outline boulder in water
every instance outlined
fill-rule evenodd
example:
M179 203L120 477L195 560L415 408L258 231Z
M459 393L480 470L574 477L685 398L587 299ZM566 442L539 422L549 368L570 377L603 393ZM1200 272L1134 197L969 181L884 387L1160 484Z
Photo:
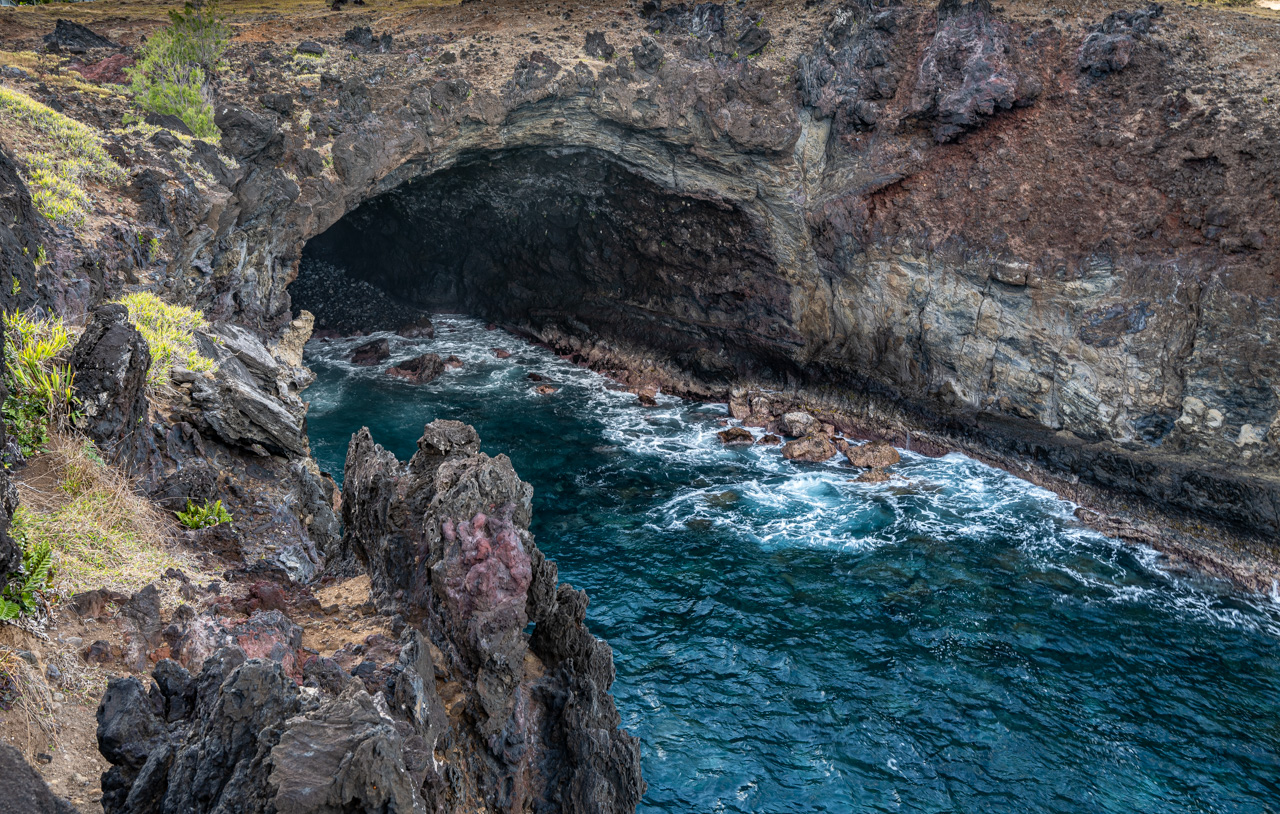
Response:
M508 358L512 355L508 350L501 348L492 348L491 351L497 359L504 359Z
M791 437L800 438L819 432L822 427L817 419L808 413L801 411L785 413L780 420L781 428L784 434Z
M894 465L900 461L900 455L894 447L887 442L879 440L856 446L847 446L844 450L846 456L852 465L860 468L879 469Z
M838 451L833 441L829 437L821 435L811 435L786 443L781 450L785 459L809 462L823 462L835 456Z
M386 360L390 355L390 348L389 341L385 338L379 338L363 344L354 349L349 360L354 364L365 366L373 366Z
M434 338L435 332L434 327L429 318L423 318L403 325L397 330L397 334L402 337L412 339L424 338L429 339Z
M755 439L750 431L741 427L732 427L716 433L724 445L750 445L754 443Z
M891 476L884 468L874 468L860 473L854 482L869 483L877 483L889 481Z
M445 362L438 354L428 353L403 362L386 370L386 374L416 384L425 384L439 377L445 370Z

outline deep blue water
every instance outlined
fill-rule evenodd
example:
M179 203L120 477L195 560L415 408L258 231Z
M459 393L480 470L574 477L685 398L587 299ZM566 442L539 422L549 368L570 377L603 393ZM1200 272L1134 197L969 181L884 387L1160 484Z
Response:
M407 460L426 422L442 417L475 424L489 453L505 452L535 489L534 531L539 546L559 563L561 578L590 592L589 624L614 647L618 676L614 691L626 727L642 739L647 812L1280 812L1280 611L1274 603L1162 572L1155 553L1111 541L1076 524L1069 505L1042 490L956 454L934 460L905 452L895 481L874 485L853 483L845 465L792 465L773 448L725 449L715 438L725 407L667 400L648 410L603 379L467 318L441 317L435 341L393 340L397 360L429 350L462 357L466 367L417 388L341 362L357 341L312 342L306 357L319 379L308 391L311 440L320 464L340 478L350 433L367 424L377 441ZM552 396L537 395L527 373L542 373L562 388ZM495 345L514 351L510 360L493 358Z

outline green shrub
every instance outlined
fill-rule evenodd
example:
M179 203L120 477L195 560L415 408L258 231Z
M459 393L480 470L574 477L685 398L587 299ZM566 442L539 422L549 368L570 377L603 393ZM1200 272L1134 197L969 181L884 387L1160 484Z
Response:
M24 166L24 174L37 210L54 222L78 227L93 208L86 186L92 181L114 186L126 181L126 174L106 152L96 131L47 107L14 89L0 86L0 120L7 124L14 151Z
M196 372L211 372L217 369L213 361L201 355L197 349L193 331L207 327L207 322L202 313L194 309L165 302L154 294L147 292L134 292L115 301L127 307L130 320L147 341L152 357L151 367L148 372L148 383L153 391L161 391L168 387L173 368L177 365Z
M217 140L219 132L213 120L213 111L206 83L226 49L232 31L215 14L215 2L187 3L182 12L170 11L170 25L155 32L144 45L138 62L129 72L135 103L144 110L179 117L198 138Z
M232 517L222 505L221 500L216 500L211 503L207 501L201 506L197 506L188 498L186 510L176 513L178 520L186 527L192 529L201 529L232 522Z
M0 593L0 620L12 620L24 615L34 615L47 601L43 595L50 590L53 577L53 554L51 546L46 542L38 542L24 548L22 566L19 572L10 576Z
M9 393L3 405L3 413L10 433L17 437L23 456L29 456L42 450L47 442L50 423L60 427L71 418L76 401L73 388L74 375L67 363L58 359L71 347L73 336L61 320L35 318L21 311L5 314L7 337L4 347L5 363L5 384Z

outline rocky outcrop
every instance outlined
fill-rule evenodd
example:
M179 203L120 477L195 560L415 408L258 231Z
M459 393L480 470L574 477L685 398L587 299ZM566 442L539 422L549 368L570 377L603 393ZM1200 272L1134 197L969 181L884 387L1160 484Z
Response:
M312 380L309 373L282 365L257 336L238 326L223 323L215 327L212 334L202 337L201 350L216 362L218 370L210 377L179 372L178 379L192 384L192 400L199 410L196 415L210 432L226 444L283 455L306 456L310 450L304 427L306 407L296 393Z
M451 729L467 783L446 793L448 808L481 803L492 808L573 811L633 811L642 791L637 740L618 729L620 720L608 692L614 673L609 646L590 635L583 622L586 596L568 586L557 586L555 565L542 557L529 533L531 487L519 480L506 457L481 454L475 430L457 422L437 421L427 426L414 457L405 465L377 446L363 430L352 439L345 477L343 555L355 557L368 568L378 606L416 620L443 657L436 667L469 688L464 701L472 726ZM524 631L531 621L535 625L531 639Z
M148 424L147 374L152 360L146 340L130 322L127 307L119 304L107 304L98 308L73 349L70 364L75 376L74 385L79 407L76 426L108 453L110 459L136 472L148 454Z
M0 814L77 814L75 808L68 802L54 795L40 776L23 758L20 752L11 745L0 743Z
M51 51L63 51L68 53L81 54L93 49L104 48L118 48L119 45L80 24L64 19L57 19L54 31L44 37L44 43Z
M939 142L951 141L966 130L976 127L998 111L1031 103L1040 94L1040 80L1029 71L1019 71L1017 64L1018 51L1008 25L996 19L989 0L941 0L936 13L936 32L925 50L912 93L908 115L931 122L933 137Z
M33 246L38 246L39 234L38 217L32 206L29 193L8 155L0 149L0 304L2 312L7 313L17 309L23 291L34 292L35 269L32 262ZM9 525L18 500L16 488L10 480L9 467L21 457L16 445L10 445L2 416L0 419L0 496L0 581L21 565L21 551L9 533ZM7 398L4 380L5 364L3 350L6 328L0 323L0 402Z
M586 595L556 581L556 566L541 555L529 533L531 487L519 480L505 456L484 456L473 428L441 420L427 426L415 457L405 465L373 443L365 429L353 437L347 465L343 544L332 557L352 556L369 569L375 603L405 626L401 639L365 649L366 659L349 674L334 658L301 658L296 628L278 610L260 611L232 626L212 609L171 632L175 656L200 671L194 678L176 660L159 662L150 688L134 677L112 680L98 711L100 749L113 766L104 779L103 808L109 814L142 812L443 812L465 810L560 812L633 812L642 792L638 742L623 731L608 690L614 676L611 650L584 626Z
M1139 39L1149 32L1153 23L1163 12L1163 8L1155 3L1145 9L1136 11L1118 11L1111 14L1100 24L1092 27L1080 47L1077 61L1080 69L1097 78L1120 70L1129 64Z

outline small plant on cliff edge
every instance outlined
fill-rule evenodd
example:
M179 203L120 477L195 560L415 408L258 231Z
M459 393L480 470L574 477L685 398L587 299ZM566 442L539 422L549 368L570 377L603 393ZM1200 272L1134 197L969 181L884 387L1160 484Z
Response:
M185 4L183 11L169 11L170 25L154 33L143 46L141 58L129 72L135 102L143 109L164 115L176 115L197 137L216 140L220 133L214 123L210 92L207 82L227 46L232 31L215 14L216 4L210 0Z
M35 318L23 312L12 312L4 316L7 338L4 349L6 367L4 381L9 393L3 404L3 415L24 456L29 456L42 450L47 442L50 425L58 428L71 420L76 401L73 388L74 375L67 363L58 360L72 344L73 335L60 320Z
M178 519L186 527L192 529L201 529L232 522L232 517L222 505L221 500L207 501L199 507L188 498L186 510L175 513Z
M11 574L0 592L0 620L10 621L24 615L35 615L47 602L45 595L50 589L53 577L53 554L51 546L46 542L38 542L23 549L22 568L17 574Z
M148 371L148 384L155 392L168 388L173 367L178 366L197 372L213 372L216 368L214 362L200 354L196 347L194 331L208 326L202 313L194 309L165 302L154 294L147 292L134 292L115 301L126 306L131 321L147 341L152 357L151 367Z

